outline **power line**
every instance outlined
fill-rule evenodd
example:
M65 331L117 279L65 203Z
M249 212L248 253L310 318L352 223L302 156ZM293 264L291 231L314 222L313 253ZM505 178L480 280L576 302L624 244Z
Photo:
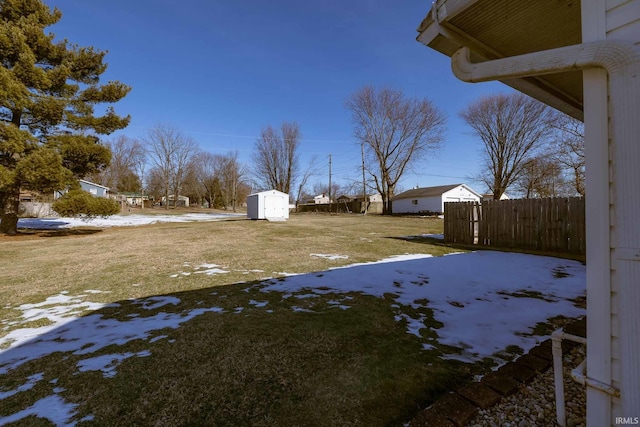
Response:
M243 135L237 134L232 134L202 131L184 130L183 132L191 134L195 134L215 136L234 138L253 139L260 139L260 136ZM302 138L298 141L303 142L333 143L354 143L357 141L351 140L327 139L308 139ZM153 128L144 127L138 126L129 126L129 128L133 128L147 130L152 130Z

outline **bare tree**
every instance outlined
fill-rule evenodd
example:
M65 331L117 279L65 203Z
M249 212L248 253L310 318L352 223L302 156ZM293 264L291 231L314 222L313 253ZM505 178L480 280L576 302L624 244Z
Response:
M529 159L524 163L522 172L516 182L517 186L526 198L545 197L557 197L566 195L565 184L562 168L549 153L544 153L535 157Z
M246 169L243 165L239 163L238 156L238 151L228 153L223 159L222 168L221 170L223 193L225 200L225 207L230 206L232 207L233 212L236 212L239 196L239 189L242 183L242 180L246 174Z
M163 179L162 172L156 167L152 167L146 177L145 184L147 193L151 199L155 202L160 201L165 192L164 177Z
M176 204L181 189L181 185L188 165L192 156L197 153L197 145L191 138L187 137L175 128L164 125L158 125L151 129L144 140L147 146L150 157L156 173L159 174L162 180L163 191L166 203L165 205L168 209L170 197L172 195Z
M480 180L485 183L492 193L495 200L499 200L503 193L518 180L528 159L544 144L551 131L555 116L552 110L542 103L519 93L507 95L496 95L484 97L472 103L460 115L473 130L473 134L479 137L483 144L483 154L485 166L485 172L480 175Z
M572 176L573 189L573 193L581 196L585 196L585 157L584 134L584 128L583 123L564 114L558 113L558 117L556 122L555 147L555 153L554 157L560 165L567 169Z
M277 190L289 194L298 177L299 169L299 148L301 136L298 124L284 122L279 131L269 126L261 130L261 136L257 141L252 158L254 166L254 176L263 187Z
M373 179L376 189L383 197L383 214L392 214L391 199L395 192L395 188L403 174L431 151L441 146L446 119L444 113L428 99L406 98L402 91L386 88L377 90L370 86L364 86L347 99L346 108L351 111L355 127L355 136L363 144L367 154L367 171Z
M213 208L220 205L222 198L222 191L220 178L224 163L224 156L207 152L199 152L193 159L191 166L195 178L210 208Z
M101 171L88 176L90 180L118 191L136 192L140 190L142 186L143 178L140 174L139 165L146 161L146 152L144 146L140 141L124 136L119 136L116 140L105 142L111 151L111 161L108 167Z
M190 202L190 206L198 205L202 206L205 200L207 200L205 189L201 184L200 175L200 171L197 159L203 153L199 153L194 156L193 157L187 166L182 183L182 188L181 193L185 196L189 197Z
M310 160L308 166L304 170L297 184L297 189L295 197L296 210L297 212L297 207L303 197L303 194L307 193L307 187L309 183L310 179L318 174L317 163L317 159L314 155Z

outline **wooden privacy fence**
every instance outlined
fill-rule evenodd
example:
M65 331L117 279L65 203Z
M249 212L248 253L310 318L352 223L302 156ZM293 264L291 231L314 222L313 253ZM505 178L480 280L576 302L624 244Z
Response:
M526 199L491 201L486 201L481 204L473 202L463 202L445 203L444 226L444 242L528 250L534 250L580 254L585 254L585 207L584 198L547 198L545 199Z

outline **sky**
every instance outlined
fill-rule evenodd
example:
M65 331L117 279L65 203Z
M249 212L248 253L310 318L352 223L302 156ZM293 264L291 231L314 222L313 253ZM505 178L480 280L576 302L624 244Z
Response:
M208 299L195 306L171 294L102 304L91 302L93 295L111 292L104 289L87 289L78 295L65 291L48 297L43 301L4 307L18 310L22 317L11 320L0 319L1 327L11 329L0 341L0 375L16 370L26 363L56 352L71 353L77 357L64 359L75 375L98 370L106 379L117 376L119 365L129 358L149 357L159 350L154 343L161 340L174 343L167 332L205 313L235 315L253 310L275 311L292 310L303 316L335 310L349 310L354 303L349 293L354 292L381 298L390 298L396 320L421 342L423 351L439 351L439 357L473 363L490 356L499 364L507 362L494 355L512 345L518 346L526 352L547 337L531 334L537 323L559 315L577 317L585 314L583 308L576 307L571 300L585 295L585 267L580 262L556 258L495 251L477 251L436 257L426 254L408 254L386 258L376 262L352 264L323 272L293 275L264 271L265 279L260 283L247 285L246 291L257 288L266 299L247 293L246 303L224 309L224 296L213 290ZM51 420L56 426L73 426L79 421L78 404L66 401L63 393L67 385L46 368L41 372L22 370L23 383L11 388L0 388L0 401L38 386L41 393L47 386L51 394L12 414L0 416L0 426L33 415ZM213 259L205 264L197 265L186 262L166 279L177 280L192 274L224 274L240 266L218 266ZM136 305L137 313L131 313L123 320L107 316L102 307L117 307L124 304ZM425 312L432 312L434 320L443 324L432 334L423 334L421 330L430 328L433 323L425 317ZM120 347L139 340L146 341L145 348L135 353ZM332 259L349 257L339 254L308 254ZM122 283L117 286L142 286L136 283ZM273 280L269 275L284 276ZM45 326L32 326L39 321Z
M180 2L165 0L45 0L46 5L61 9L63 19L46 30L73 43L108 51L105 61L109 66L101 81L118 80L133 87L132 92L114 106L118 114L131 114L131 123L127 128L111 135L141 138L155 125L162 124L173 126L195 140L202 150L222 154L237 149L241 161L250 167L250 158L261 129L287 122L298 122L302 134L301 163L305 169L314 157L320 174L312 181L328 183L330 154L333 182L357 181L361 175L360 143L354 137L351 115L344 106L345 100L365 84L402 90L407 97L428 98L448 116L444 147L407 173L401 183L402 188L469 182L477 192L486 190L468 179L480 171L480 144L457 114L480 96L512 91L500 83L469 84L457 80L451 72L449 58L417 42L417 27L429 11L431 2L424 0L328 0L320 2L303 2L290 0L226 2L222 1L188 0Z

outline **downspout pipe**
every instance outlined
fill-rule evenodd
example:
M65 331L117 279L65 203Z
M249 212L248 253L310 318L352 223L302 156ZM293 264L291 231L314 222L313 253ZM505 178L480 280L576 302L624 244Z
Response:
M618 316L620 327L620 359L623 372L620 381L622 411L627 414L640 414L640 344L638 340L640 333L640 254L640 229L637 225L637 216L640 211L640 199L637 188L640 177L639 167L640 163L640 51L631 41L615 40L600 40L587 43L478 63L471 63L469 49L463 47L452 56L452 72L461 80L468 82L478 82L529 77L563 72L596 68L604 69L608 74L609 102L608 108L610 124L609 136L613 162L612 177L601 177L612 181L613 192L610 197L615 211L612 220L612 266L617 272L612 278L612 286L617 287L620 302Z

